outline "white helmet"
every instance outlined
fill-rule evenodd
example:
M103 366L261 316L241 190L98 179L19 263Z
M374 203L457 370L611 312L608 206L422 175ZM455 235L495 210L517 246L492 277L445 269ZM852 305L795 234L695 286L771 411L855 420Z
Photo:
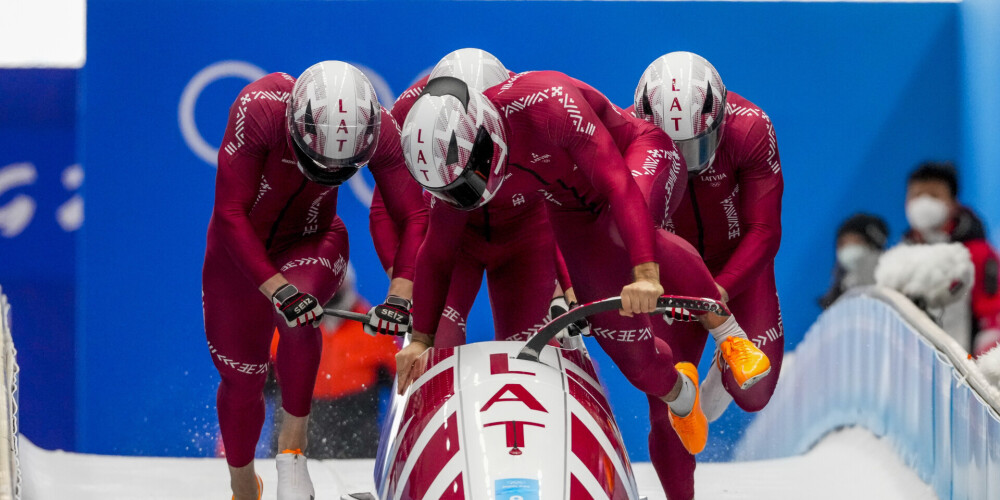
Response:
M436 64L429 75L429 80L437 77L446 76L458 78L467 84L470 89L481 92L510 78L509 72L497 58L487 51L474 48L463 48L449 53Z
M671 52L659 58L647 67L640 80L635 92L634 103L636 116L656 124L674 140L685 159L689 173L699 173L710 166L721 138L725 121L726 89L716 69L705 58L690 52Z
M401 142L406 164L414 178L431 194L460 209L471 210L488 202L500 188L506 174L507 148L506 130L500 114L491 102L481 93L471 89L462 80L452 77L440 77L429 80L425 88L409 112L403 124Z
M296 81L286 111L287 128L300 171L309 179L323 185L335 186L344 182L372 158L377 145L381 115L381 108L372 85L360 70L350 64L339 61L324 61L309 67Z

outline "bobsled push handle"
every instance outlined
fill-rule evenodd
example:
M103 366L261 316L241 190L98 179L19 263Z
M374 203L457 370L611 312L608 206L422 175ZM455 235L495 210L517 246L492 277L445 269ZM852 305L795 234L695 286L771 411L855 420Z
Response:
M620 309L622 304L619 296L604 299L579 306L555 318L543 327L529 339L518 355L518 359L538 361L541 351L560 331L579 320L595 314ZM712 299L670 295L665 295L658 298L656 308L652 314L663 314L669 310L684 310L692 316L699 316L709 313L714 313L726 317L731 314L724 303Z
M324 314L345 319L357 321L366 325L369 321L369 315L352 311L340 310L332 308L323 308Z

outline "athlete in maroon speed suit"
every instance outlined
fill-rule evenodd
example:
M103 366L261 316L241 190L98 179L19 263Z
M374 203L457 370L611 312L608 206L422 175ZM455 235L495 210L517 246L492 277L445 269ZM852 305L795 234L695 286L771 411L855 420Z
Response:
M710 167L687 181L686 191L675 212L655 219L656 224L681 236L702 256L715 280L728 294L728 306L749 334L751 339L769 358L773 372L747 390L742 390L726 372L729 366L722 362L724 387L742 409L751 412L759 411L768 403L778 380L784 351L784 337L774 273L774 263L781 237L780 217L783 182L776 138L771 120L760 108L732 91L728 91L726 98L726 117L722 138ZM667 412L651 398L650 407L652 427L648 442L651 458L669 499L686 500L694 497L695 457L686 451L674 432L670 431ZM673 347L675 359L698 363L707 338L705 330L693 323L674 323L663 338ZM651 211L656 200L670 194L666 182L654 184L650 192Z
M281 335L276 364L284 411L295 417L308 416L320 356L321 333L311 326L289 327L257 287L280 274L297 287L323 303L330 299L343 279L349 256L346 227L336 213L337 188L311 182L297 169L285 119L286 107L295 79L287 74L273 73L245 87L231 109L228 125L219 155L215 206L209 227L203 277L203 300L206 333L212 358L221 376L217 403L220 426L229 465L240 468L251 462L266 412L262 392L266 376L270 342L276 324ZM369 164L377 184L395 195L385 207L403 231L393 267L394 279L413 279L415 256L425 230L426 212L420 201L419 187L413 183L401 155L399 130L390 114L381 108L381 124L376 151Z
M657 235L640 190L629 171L641 168L649 150L669 149L671 143L666 134L620 112L607 98L592 88L559 72L525 72L484 93L506 119L509 133L509 183L519 176L531 178L548 200L549 218L581 303L620 294L623 285L629 283L632 267L654 261L663 269L660 278L665 287L683 283L684 289L676 292L718 299L719 295L706 271L699 276L699 266L675 266L675 259L685 252L668 236ZM592 333L633 386L658 399L670 393L678 380L669 345L654 338L653 330L667 326L661 319L644 316L627 317L611 311L591 318ZM626 158L637 163L628 166Z
M431 221L427 238L450 243L446 245L428 245L418 258L417 265L429 277L415 284L417 300L414 305L414 327L417 331L435 333L435 347L449 347L464 344L466 340L465 323L480 287L485 271L493 311L495 339L500 340L525 339L542 325L547 316L556 281L563 290L571 288L565 265L559 256L548 224L543 199L534 187L511 178L490 204L470 212L453 209L425 193ZM396 250L392 242L398 228L384 212L380 192L375 190L370 215L371 231L381 236L375 238L376 249L385 267ZM424 76L398 98L391 111L397 122L402 123L428 80Z

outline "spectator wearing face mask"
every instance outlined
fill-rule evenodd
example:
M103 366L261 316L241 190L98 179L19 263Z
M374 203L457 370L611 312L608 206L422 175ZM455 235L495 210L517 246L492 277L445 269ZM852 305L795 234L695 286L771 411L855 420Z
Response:
M824 309L831 305L844 293L852 288L875 284L875 270L879 257L885 249L888 239L888 225L882 218L874 215L858 213L843 221L837 231L836 240L836 261L831 288L818 301Z
M975 355L984 353L1000 341L1000 262L996 251L987 241L984 225L971 209L959 203L957 196L959 189L956 168L950 163L927 162L920 165L910 174L907 187L905 212L910 227L904 236L904 244L946 243L953 242L961 243L969 250L975 270L974 282L967 311L969 333L963 346Z

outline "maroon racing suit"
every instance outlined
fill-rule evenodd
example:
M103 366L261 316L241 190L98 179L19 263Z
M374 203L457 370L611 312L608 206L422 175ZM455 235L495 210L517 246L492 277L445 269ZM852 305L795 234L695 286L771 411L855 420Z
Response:
M221 376L217 397L217 410L228 463L238 468L251 462L265 416L263 391L275 325L280 331L275 368L282 395L282 406L290 415L308 416L321 352L321 332L313 326L291 328L257 288L279 272L301 291L315 296L322 304L331 298L341 283L349 257L347 231L336 213L337 189L308 181L299 170L289 142L285 117L286 105L295 80L287 74L271 73L244 88L232 106L222 148L219 153L214 210L209 224L203 278L203 304L207 339L212 359ZM403 161L398 126L383 108L377 148L369 164L376 183L388 192L398 193L385 208L403 230L393 267L395 277L413 279L415 256L426 226L426 210L419 200L419 187L413 183Z
M755 412L761 410L769 401L779 377L784 348L784 336L774 273L774 260L779 247L781 232L780 218L783 182L775 132L769 118L761 109L732 91L727 93L727 115L722 138L710 167L698 175L688 179L686 191L676 211L653 220L659 225L683 237L704 260L716 282L726 290L729 296L728 306L752 341L769 357L772 372L747 390L741 390L728 373L728 365L723 364L723 381L725 388L744 411ZM649 403L652 425L649 441L651 459L669 498L673 500L688 500L694 497L695 457L688 453L670 427L667 411L651 399ZM696 323L674 323L664 338L674 350L674 358L698 364L707 338L707 332ZM666 196L667 182L654 184L650 192L650 206L660 197Z
M676 282L685 286L679 293L719 298L710 275L701 262L676 243L679 238L656 231L640 189L630 171L641 167L651 145L638 137L659 137L651 149L673 149L668 135L624 114L598 91L559 72L525 72L484 92L505 119L509 132L509 183L520 178L530 179L546 199L550 222L581 303L618 295L630 281L633 266L654 261L661 264L661 280L665 288ZM627 318L613 311L591 317L592 333L629 381L643 392L659 399L670 392L678 379L670 347L652 333L667 326L661 319L642 315ZM685 259L695 265L674 266L677 258ZM418 268L418 287L423 269ZM629 166L626 158L637 162Z
M498 340L524 340L544 324L557 279L564 288L570 286L568 277L558 255L545 213L544 201L534 187L510 178L490 204L470 212L452 208L425 193L424 199L430 212L427 240L448 244L424 244L418 258L418 279L415 283L414 330L435 334L435 347L451 347L466 343L465 323L480 287L485 271L494 320L494 337ZM385 266L397 249L392 243L397 226L384 212L381 193L376 189L370 214L372 232L386 237L375 237L376 249ZM400 124L426 84L425 77L402 94L390 111Z

